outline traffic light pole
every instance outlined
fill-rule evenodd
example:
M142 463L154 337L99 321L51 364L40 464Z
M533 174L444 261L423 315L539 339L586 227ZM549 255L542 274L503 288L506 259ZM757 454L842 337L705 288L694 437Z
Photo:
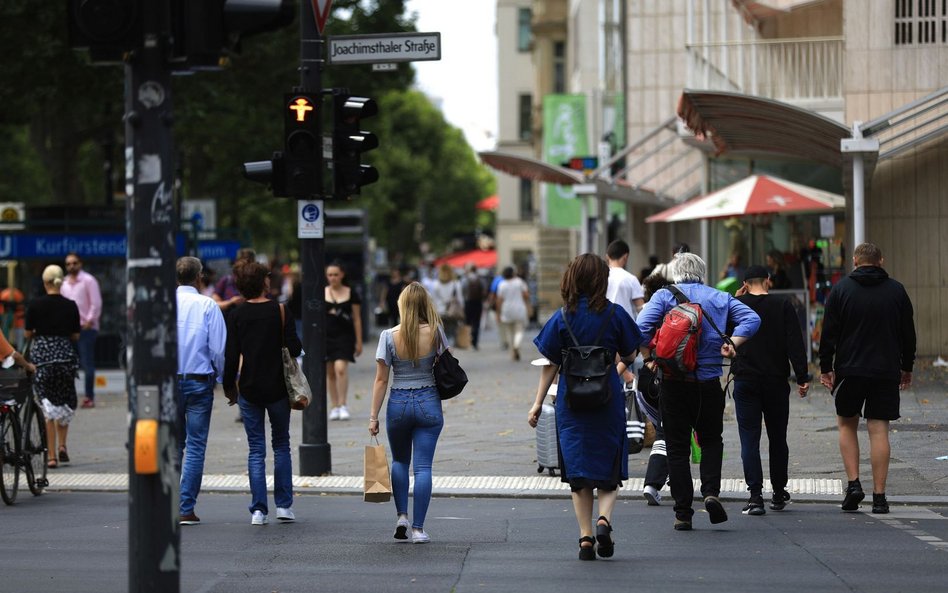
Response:
M125 67L125 123L127 175L127 225L128 365L127 384L129 408L129 591L133 593L178 593L180 585L180 538L178 516L179 472L177 466L176 387L177 357L174 211L171 71L165 61L167 46L165 2L142 2L144 42Z
M302 442L299 449L299 474L306 476L325 475L331 473L331 447L328 441L325 361L326 314L324 297L325 283L325 257L324 238L301 239L302 269L302 299L303 345L305 353L303 360L303 371L311 388L313 400L303 412L302 433ZM319 98L316 110L322 110L322 40L317 29L312 2L305 1L300 3L300 69L302 90ZM317 113L317 139L322 140L322 113ZM322 193L321 169L316 176ZM326 213L320 213L324 220ZM321 145L316 149L322 151Z

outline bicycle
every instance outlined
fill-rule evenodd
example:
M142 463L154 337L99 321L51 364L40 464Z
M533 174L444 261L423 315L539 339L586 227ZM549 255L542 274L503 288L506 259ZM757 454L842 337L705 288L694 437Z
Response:
M5 393L0 400L0 496L7 505L14 504L17 494L20 470L22 464L20 423L15 400L9 399Z
M47 433L45 416L37 398L31 389L26 401L22 406L22 429L21 452L27 483L31 493L35 496L40 496L48 485L47 475L49 455L47 444Z
M40 495L48 484L46 476L48 455L46 440L45 419L33 392L31 379L24 374L5 377L0 386L0 496L7 505L14 504L18 492L20 472L24 472L29 489L36 496ZM22 409L23 425L20 418Z

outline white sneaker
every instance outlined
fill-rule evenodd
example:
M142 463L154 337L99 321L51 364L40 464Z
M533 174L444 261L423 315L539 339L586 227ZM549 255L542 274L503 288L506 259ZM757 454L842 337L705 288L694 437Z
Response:
M415 544L424 544L430 542L430 538L428 534L422 530L412 530L412 542Z
M398 540L409 540L408 531L410 528L410 524L409 520L405 517L400 517L397 521L395 532L393 537Z
M340 418L340 408L336 407L333 407L329 415L329 420L339 420Z
M350 414L346 406L344 405L338 408L338 419L342 421L348 421L350 418Z
M662 497L660 492L655 487L651 486L645 486L643 494L646 499L649 506L659 506Z
M283 522L291 522L295 521L295 516L291 508L285 508L277 507L276 512L277 517L278 521Z
M257 510L252 513L251 525L266 525L268 522L268 516L261 511Z

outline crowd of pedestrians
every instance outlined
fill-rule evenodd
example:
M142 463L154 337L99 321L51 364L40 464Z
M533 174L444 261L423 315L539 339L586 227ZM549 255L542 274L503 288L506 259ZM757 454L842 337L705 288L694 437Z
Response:
M741 287L734 295L709 287L706 261L681 244L667 264L652 260L640 279L628 272L630 247L619 239L601 256L586 253L577 257L565 268L560 287L562 301L533 342L550 364L544 365L527 421L534 428L555 382L555 415L562 481L569 483L579 534L579 559L592 560L614 555L612 514L618 490L628 477L627 400L629 386L657 431L642 492L649 505L659 506L666 479L672 495L675 531L693 529L694 503L690 457L694 441L702 448L699 472L701 501L712 525L729 520L720 498L725 368L734 375L733 392L748 500L741 512L753 516L781 510L790 502L787 433L791 374L799 397L807 397L811 381L797 313L787 300L769 291L785 272L772 253L765 266L730 264L728 274L740 274ZM303 355L299 322L300 277L287 269L283 279L247 249L236 257L231 273L213 283L200 260L185 256L177 261L178 402L181 476L179 513L182 526L201 523L195 511L202 480L215 387L220 384L229 404L239 406L247 440L251 525L268 524L266 421L270 425L276 517L281 523L294 521L289 399L283 372L282 348L297 357ZM393 270L377 302L390 326L379 335L368 431L377 437L386 398L384 426L392 457L391 473L396 515L394 538L428 544L425 520L430 503L435 449L445 422L432 365L451 345L463 323L479 327L485 307L495 317L505 346L517 361L533 301L527 283L508 267L490 284L471 266L459 278L448 265L420 283ZM890 454L889 423L899 417L899 391L911 385L915 351L913 307L904 287L886 274L881 249L867 242L853 250L853 270L827 296L820 349L820 382L834 393L841 456L847 479L842 511L855 511L865 496L860 477L857 431L860 417L866 417L870 444L873 513L887 513L886 485ZM75 253L66 256L66 270L51 264L41 274L45 294L28 303L23 320L24 337L32 342L29 360L4 338L0 342L0 357L35 374L35 388L47 418L51 469L69 461L68 429L78 407L94 408L94 347L102 305L97 283ZM331 420L349 420L347 366L362 354L361 294L346 281L346 267L336 261L326 267L327 345L325 359ZM609 352L603 403L589 411L571 403L565 350L587 343ZM673 317L694 310L694 365L682 368L656 353ZM763 427L768 435L771 501L765 506L760 444ZM80 403L74 379L79 368L85 371L85 397ZM408 507L409 471L414 475L413 506Z

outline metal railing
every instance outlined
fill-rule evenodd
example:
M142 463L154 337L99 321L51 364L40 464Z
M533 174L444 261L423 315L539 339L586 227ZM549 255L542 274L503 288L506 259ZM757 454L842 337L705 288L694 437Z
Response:
M688 64L688 87L695 89L722 90L787 101L814 100L842 100L843 74L843 37L835 37L741 40L686 45Z

